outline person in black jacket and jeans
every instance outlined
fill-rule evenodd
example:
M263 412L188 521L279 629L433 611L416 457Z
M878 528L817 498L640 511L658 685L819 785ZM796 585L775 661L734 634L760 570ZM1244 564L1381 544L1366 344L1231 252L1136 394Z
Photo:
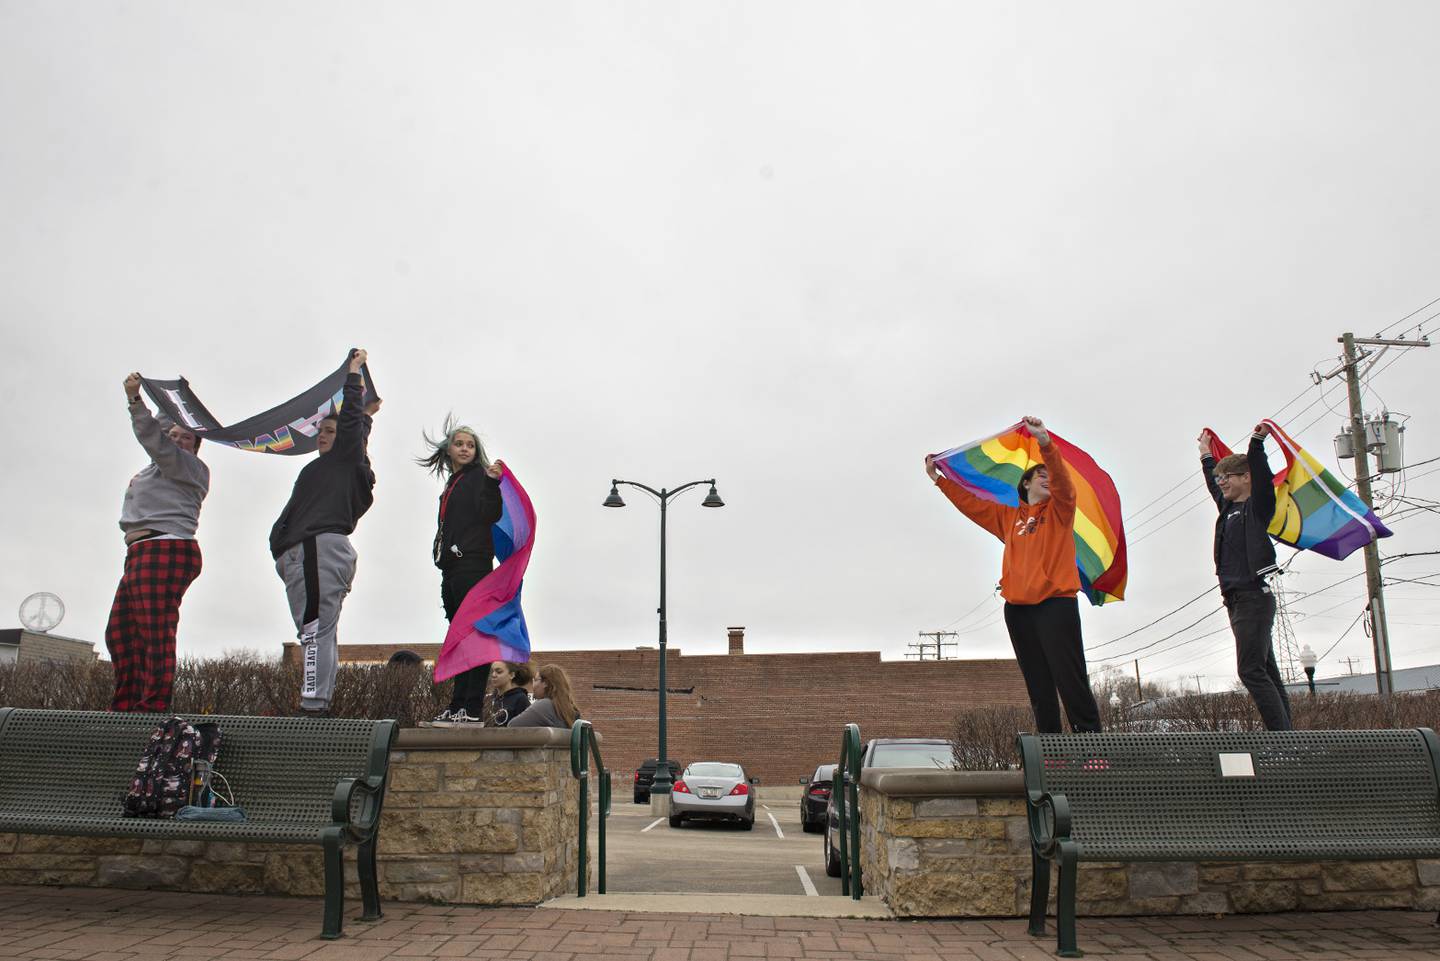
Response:
M433 545L433 560L442 573L441 598L446 619L452 621L467 593L494 568L492 528L502 515L500 484L503 461L490 462L475 430L455 424L448 416L440 439L424 436L431 453L417 461L440 478L448 477L439 502L437 530ZM481 721L491 665L481 664L456 676L450 705L435 718L436 723Z
M1219 510L1214 539L1214 559L1224 601L1236 641L1239 678L1253 699L1267 730L1292 730L1290 704L1273 649L1272 630L1277 605L1265 578L1276 570L1276 552L1267 531L1277 507L1273 479L1263 444L1270 431L1263 422L1254 429L1246 455L1231 454L1216 462L1211 453L1209 431L1202 431L1199 441L1203 474L1209 491Z
M320 421L317 443L318 455L300 471L289 499L270 532L270 549L285 588L303 654L301 708L305 714L320 716L328 714L337 668L337 628L342 604L352 586L357 557L348 537L373 501L374 476L366 450L373 416L381 404L376 397L364 408L365 383L362 371L368 355L363 349L351 353L340 411Z

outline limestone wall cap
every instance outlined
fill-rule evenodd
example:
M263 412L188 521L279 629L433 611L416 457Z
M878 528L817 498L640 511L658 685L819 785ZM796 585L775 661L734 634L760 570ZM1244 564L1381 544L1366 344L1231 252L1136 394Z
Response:
M451 728L401 728L395 746L396 750L451 750L552 748L569 750L571 735L570 729L534 727L518 728L481 727L477 725ZM596 739L603 747L603 738L597 734Z
M872 768L861 772L861 785L891 797L942 797L961 796L966 797L987 796L1024 797L1024 777L1021 771L945 771L921 768L876 769Z

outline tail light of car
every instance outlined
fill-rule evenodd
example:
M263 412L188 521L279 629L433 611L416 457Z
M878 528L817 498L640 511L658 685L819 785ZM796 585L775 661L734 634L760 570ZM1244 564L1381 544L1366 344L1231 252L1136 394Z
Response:
M827 798L831 795L831 788L822 785L818 785L811 788L809 792L813 797Z
M748 795L749 791L747 783L741 782L736 785L729 794L731 796L743 796Z
M672 786L672 792L680 794L690 794L692 793L683 780L676 780Z
M634 782L637 783L640 779L640 773L638 769L634 772Z

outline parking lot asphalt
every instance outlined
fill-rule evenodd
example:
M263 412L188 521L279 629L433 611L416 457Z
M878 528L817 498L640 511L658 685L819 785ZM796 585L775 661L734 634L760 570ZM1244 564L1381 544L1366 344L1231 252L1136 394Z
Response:
M798 799L757 802L755 827L749 832L729 824L687 821L681 828L671 828L667 820L651 814L650 806L614 800L607 826L607 888L608 892L781 894L786 895L840 895L840 881L824 875L823 835L804 833L800 827ZM591 851L595 851L595 830L592 826Z

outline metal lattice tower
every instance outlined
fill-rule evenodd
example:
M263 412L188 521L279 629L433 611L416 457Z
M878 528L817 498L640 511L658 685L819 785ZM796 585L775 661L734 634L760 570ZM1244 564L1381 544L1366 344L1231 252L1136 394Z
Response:
M1299 667L1299 648L1288 609L1288 598L1280 576L1270 578L1271 587L1276 603L1275 638L1279 666L1286 683L1300 683L1304 676Z

